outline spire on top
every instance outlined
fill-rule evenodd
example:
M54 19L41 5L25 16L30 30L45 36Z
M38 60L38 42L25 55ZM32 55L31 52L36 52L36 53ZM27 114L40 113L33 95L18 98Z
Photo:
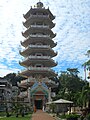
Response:
M40 1L40 0L39 1L36 6L38 7L36 8L42 8L43 7L43 3L41 2Z

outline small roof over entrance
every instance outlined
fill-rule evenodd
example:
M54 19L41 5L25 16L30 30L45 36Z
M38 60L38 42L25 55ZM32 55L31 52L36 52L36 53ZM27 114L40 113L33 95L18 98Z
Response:
M31 88L31 96L36 95L36 93L41 91L44 95L48 98L49 91L48 88L45 83L41 83L35 82L33 86ZM42 95L42 94L41 93L41 95Z

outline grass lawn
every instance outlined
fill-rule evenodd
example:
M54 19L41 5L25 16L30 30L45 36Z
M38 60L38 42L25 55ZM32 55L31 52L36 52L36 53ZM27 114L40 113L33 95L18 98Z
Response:
M31 116L30 114L24 117L18 116L20 117L6 117L0 118L0 120L30 120Z

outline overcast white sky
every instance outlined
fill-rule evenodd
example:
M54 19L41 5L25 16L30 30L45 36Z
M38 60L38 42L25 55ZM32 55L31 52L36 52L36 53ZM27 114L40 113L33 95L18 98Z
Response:
M58 63L57 67L53 68L56 72L61 73L59 72L65 70L68 68L78 68L80 72L80 74L83 78L83 69L82 65L85 61L89 59L85 55L86 51L90 49L90 0L43 0L40 2L43 2L45 7L50 9L52 13L56 16L55 20L53 22L57 24L53 30L54 33L57 33L57 36L53 39L56 43L57 41L57 46L54 48L58 53L57 57L54 58ZM24 41L24 37L22 37L21 32L25 30L25 29L22 24L22 22L26 20L23 18L23 14L25 14L30 8L30 6L34 6L39 0L0 0L0 76L4 76L9 73L14 72L16 73L22 69L23 69L19 64L19 60L21 60L22 59L19 53L19 51L21 48L20 41Z

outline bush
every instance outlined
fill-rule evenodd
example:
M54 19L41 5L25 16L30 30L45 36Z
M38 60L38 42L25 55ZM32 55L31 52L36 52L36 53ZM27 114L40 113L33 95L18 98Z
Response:
M79 115L75 114L70 114L66 116L66 119L69 120L78 120Z
M62 115L64 114L57 116L62 119L65 119L66 117L66 115Z

